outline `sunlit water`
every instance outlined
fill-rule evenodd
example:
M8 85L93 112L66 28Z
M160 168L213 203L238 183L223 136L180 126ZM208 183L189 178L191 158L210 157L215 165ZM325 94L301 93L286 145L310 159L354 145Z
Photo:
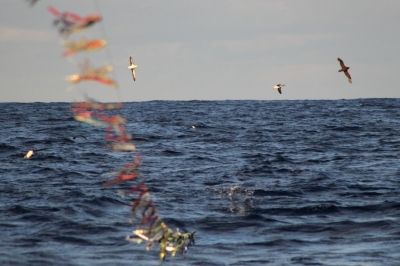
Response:
M128 122L127 127L143 157L141 174L151 191L159 213L170 227L196 232L196 244L183 256L167 259L166 265L400 265L400 99L367 99L362 100L312 101L157 101L126 104L122 111ZM0 198L0 265L159 265L157 246L147 253L143 245L134 245L125 241L125 236L131 232L129 200L118 195L117 188L103 189L100 185L132 157L129 153L113 153L104 146L104 130L73 121L68 103L36 103L28 104L2 103L0 115ZM23 154L32 148L39 151L29 160L23 160Z

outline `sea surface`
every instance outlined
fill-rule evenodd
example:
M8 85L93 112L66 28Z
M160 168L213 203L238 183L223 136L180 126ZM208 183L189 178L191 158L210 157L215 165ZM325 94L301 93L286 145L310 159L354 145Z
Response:
M356 100L256 101L156 101L127 103L121 111L127 120L127 126L142 157L141 177L150 189L159 214L170 227L196 232L196 243L185 254L168 258L162 265L319 265L356 266L373 265L400 266L400 99L360 99ZM134 228L130 221L129 199L119 196L117 187L105 189L100 186L132 158L132 154L111 152L105 145L103 129L73 121L69 103L0 103L0 265L160 265L157 246L147 252L144 246L128 243L125 238ZM29 149L37 150L30 161L22 158Z

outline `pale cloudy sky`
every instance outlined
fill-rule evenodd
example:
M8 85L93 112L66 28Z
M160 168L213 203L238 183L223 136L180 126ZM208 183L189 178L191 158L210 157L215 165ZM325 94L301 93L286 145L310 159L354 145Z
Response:
M340 99L345 98L400 97L399 81L400 73L400 1L394 0L168 0L41 0L31 9L25 0L0 0L0 72L1 80L0 101L71 101L82 98L82 92L103 101L184 100L209 100L242 99L268 100L283 99ZM53 17L45 10L51 5L63 11L72 11L82 15L101 11L104 21L84 32L74 35L69 39L92 38L106 38L109 44L107 50L76 55L72 61L62 57L61 39L52 24ZM113 73L120 86L118 91L90 82L74 87L68 86L64 77L77 71L76 61L81 61L88 57L95 66L110 63L116 68ZM343 74L337 72L339 67L336 57L341 57L350 68L354 83L349 85ZM139 66L137 70L138 80L133 84L127 65L131 54ZM284 94L280 95L271 89L278 82L287 83Z

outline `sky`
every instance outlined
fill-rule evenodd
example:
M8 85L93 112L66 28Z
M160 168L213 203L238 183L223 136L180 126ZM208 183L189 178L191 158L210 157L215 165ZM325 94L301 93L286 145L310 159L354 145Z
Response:
M0 102L43 102L80 100L86 94L101 101L195 100L251 100L399 98L400 56L400 0L337 0L333 1L313 0L87 0L40 0L32 8L25 0L1 0L0 17L0 75L1 79ZM53 6L63 11L71 11L83 16L100 12L103 16L103 21L87 30L70 36L71 40L103 38L108 42L107 48L97 52L83 53L68 59L62 56L63 48L61 38L52 24L53 18L47 11L47 6ZM71 87L64 78L79 71L77 64L87 58L96 66L111 64L114 68L112 76L119 82L119 89L114 89L92 82L87 82ZM338 73L339 65L336 57L341 57L350 69L354 84L349 84L343 73ZM128 56L133 56L137 65L137 82L133 82L128 66ZM285 83L283 94L279 94L271 88L275 83Z

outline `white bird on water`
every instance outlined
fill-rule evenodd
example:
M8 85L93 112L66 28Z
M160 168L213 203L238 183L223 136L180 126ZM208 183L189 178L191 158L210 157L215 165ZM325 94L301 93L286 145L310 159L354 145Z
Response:
M273 89L274 89L278 91L280 95L281 93L282 95L282 87L287 86L285 84L281 84L279 83L275 85L274 84Z
M25 154L24 159L30 159L34 153L33 150L30 150Z

